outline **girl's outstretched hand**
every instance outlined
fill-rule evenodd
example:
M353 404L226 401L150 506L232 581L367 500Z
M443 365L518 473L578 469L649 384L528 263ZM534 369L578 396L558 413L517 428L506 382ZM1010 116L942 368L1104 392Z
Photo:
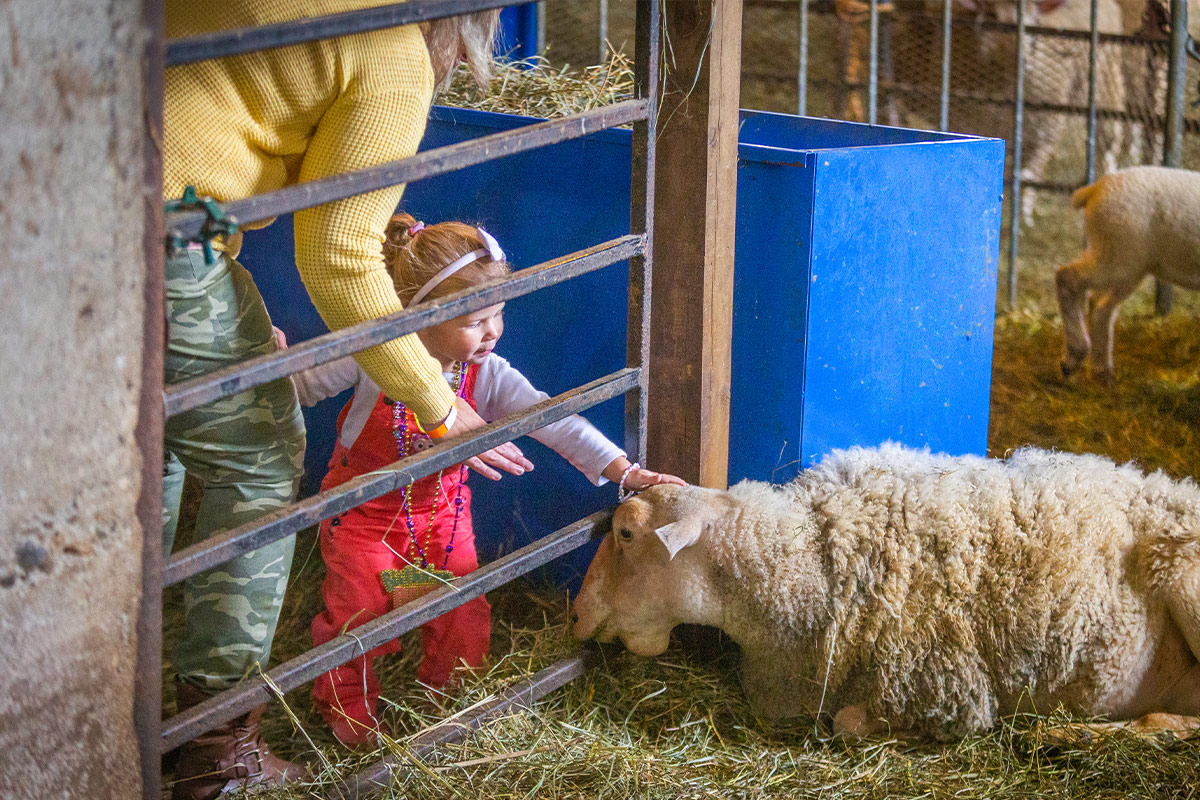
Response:
M608 464L601 473L603 477L617 484L619 488L628 491L640 491L650 486L658 484L666 484L687 485L686 481L676 476L645 469L638 465L633 465L626 457L618 457Z
M670 474L657 472L639 467L630 471L625 480L625 489L633 491L641 491L653 485L664 484L687 485L686 481L676 476Z
M498 446L469 459L465 463L472 469L490 480L497 481L501 479L501 470L514 475L520 475L532 470L534 465L514 443L510 442ZM449 430L448 436L456 436L487 424L468 403L464 402L459 405L458 412L454 425Z

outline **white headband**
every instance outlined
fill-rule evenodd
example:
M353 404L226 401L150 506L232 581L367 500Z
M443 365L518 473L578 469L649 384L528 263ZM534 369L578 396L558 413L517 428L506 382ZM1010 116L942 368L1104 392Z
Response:
M505 254L494 237L481 227L476 229L480 237L486 245L486 249L482 248L473 251L457 259L442 269L421 287L409 302L409 306L419 303L423 299L438 285L452 275L466 266L488 255L495 262L502 262L506 260Z

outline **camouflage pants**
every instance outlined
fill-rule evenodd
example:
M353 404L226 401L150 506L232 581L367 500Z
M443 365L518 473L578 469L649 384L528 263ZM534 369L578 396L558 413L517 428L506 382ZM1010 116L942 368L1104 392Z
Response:
M173 417L165 423L163 553L172 551L185 470L204 481L204 493L196 519L195 542L238 526L293 501L303 465L305 430L293 383L285 378ZM203 688L225 689L267 662L287 582L295 540L291 536L189 579L184 586L185 628L172 660L182 680ZM194 377L251 357L277 350L269 316L251 276L240 264L218 252L217 264L205 265L201 252L190 249L168 257L166 266L169 336L164 370L167 384Z

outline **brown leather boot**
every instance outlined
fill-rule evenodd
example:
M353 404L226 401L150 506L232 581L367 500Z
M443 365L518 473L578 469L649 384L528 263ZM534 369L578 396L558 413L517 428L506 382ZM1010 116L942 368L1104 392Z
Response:
M289 762L272 754L260 737L259 724L267 706L263 705L190 741L181 747L176 770L176 779L172 792L172 800L211 800L224 793L258 785L269 787L300 778L308 772L303 766ZM187 684L178 683L178 706L181 711L208 699L212 694Z

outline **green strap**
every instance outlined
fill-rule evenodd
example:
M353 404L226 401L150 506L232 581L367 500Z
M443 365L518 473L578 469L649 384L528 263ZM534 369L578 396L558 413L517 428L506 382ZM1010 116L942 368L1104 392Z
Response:
M232 236L238 232L239 227L235 217L226 214L217 201L210 197L199 197L193 185L187 185L180 200L167 201L164 208L165 214L191 210L203 211L207 218L197 237L190 238L173 231L167 233L166 244L169 252L183 249L191 242L199 242L202 246L206 264L214 264L214 257L211 242L217 236Z

